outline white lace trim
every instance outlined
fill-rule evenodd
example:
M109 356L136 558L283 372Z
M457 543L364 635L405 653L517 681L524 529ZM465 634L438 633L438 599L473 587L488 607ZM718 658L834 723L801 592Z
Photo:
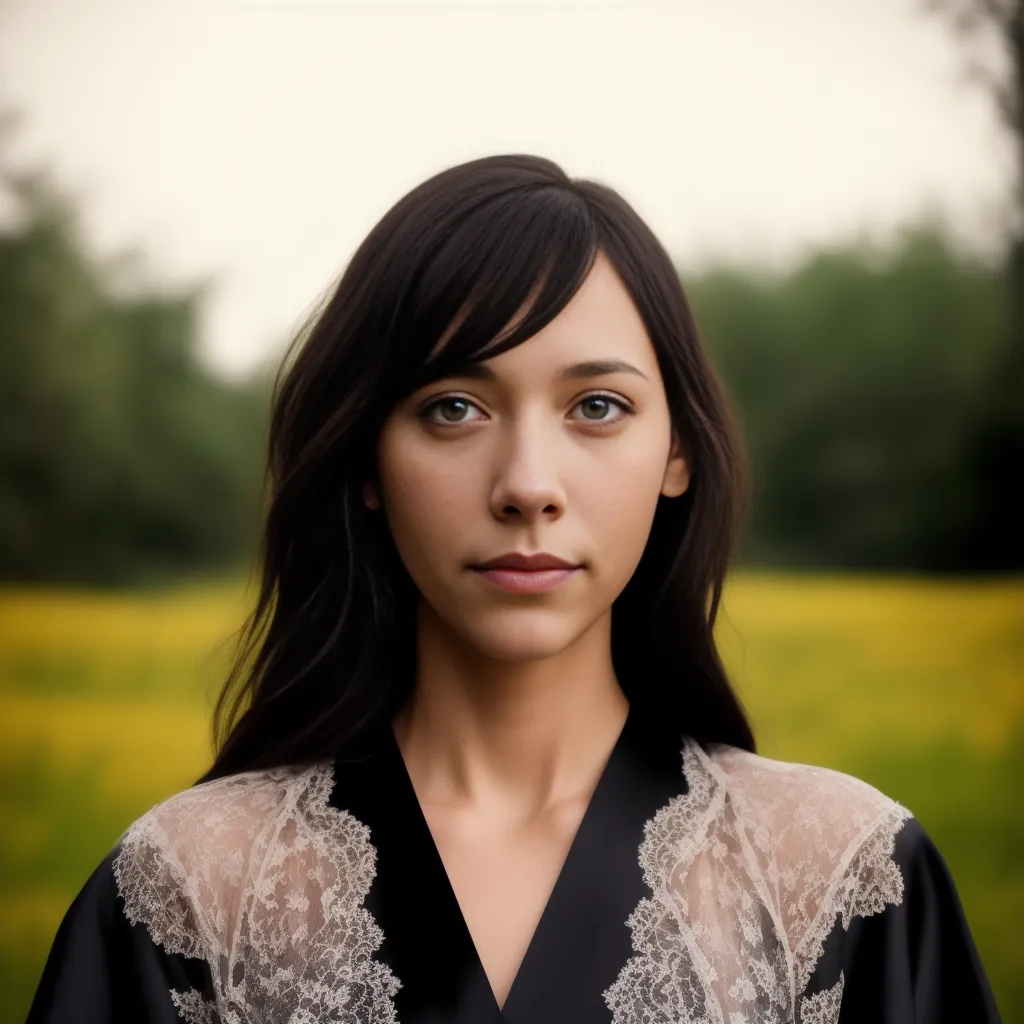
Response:
M300 771L280 770L245 773L194 787L155 807L127 830L113 868L129 921L144 922L154 942L174 953L206 960L214 987L214 1002L193 991L171 993L180 1015L191 1024L308 1024L330 1021L339 1024L396 1024L393 996L401 985L387 966L371 958L383 940L382 932L362 905L374 877L376 856L366 826L326 803L334 781L329 764Z
M182 1019L191 1024L222 1024L222 1020L217 1011L215 1003L203 997L201 993L194 990L182 992L171 990L172 1001Z
M824 768L774 761L729 746L717 746L709 757L695 741L686 739L682 761L689 792L673 799L648 822L638 856L651 896L642 900L628 921L636 953L604 995L615 1024L783 1024L820 1024L837 1020L843 981L823 992L806 995L806 988L838 915L846 929L854 916L868 916L902 901L903 879L892 856L895 836L911 812L860 779Z
M845 975L841 970L838 982L829 988L805 997L801 998L799 1019L802 1024L838 1024L842 993L845 982Z
M635 953L603 996L617 1024L837 1024L844 979L819 993L806 993L827 937L834 927L902 902L904 881L892 856L897 833L911 813L860 779L823 768L769 760L732 747L718 745L709 756L689 738L681 751L688 792L672 800L647 822L638 856L651 895L640 902L628 920ZM189 1024L397 1024L394 997L401 983L375 955L384 937L363 904L375 876L376 856L367 826L327 803L334 782L330 764L306 769L249 772L197 786L152 809L125 833L113 868L129 921L144 923L154 941L173 953L206 961L213 983L212 999L195 990L170 992L179 1014Z

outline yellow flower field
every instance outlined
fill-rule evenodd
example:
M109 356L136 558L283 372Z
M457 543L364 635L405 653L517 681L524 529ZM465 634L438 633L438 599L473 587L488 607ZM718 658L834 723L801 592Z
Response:
M1024 949L1018 937L1024 913L1024 838L1018 782L1024 775L1024 581L951 582L745 573L732 578L717 627L721 650L754 723L762 755L834 767L861 777L908 806L932 835L950 866L1005 1022L1024 1021ZM106 594L10 589L0 591L0 920L0 1024L23 1020L49 945L70 900L125 827L150 805L193 781L210 758L208 711L231 652L232 633L241 623L249 596L242 584L194 584L155 594Z

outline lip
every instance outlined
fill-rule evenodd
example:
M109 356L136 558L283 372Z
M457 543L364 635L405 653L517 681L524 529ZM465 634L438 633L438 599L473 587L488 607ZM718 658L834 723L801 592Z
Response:
M580 566L547 553L528 554L517 552L510 552L471 567L477 570L515 570L521 572L534 572L546 570L566 570L575 569Z
M510 552L480 564L472 566L473 570L492 583L511 593L528 594L544 592L559 586L577 573L582 567L547 553L526 554L519 552Z
M504 568L484 568L474 567L474 571L490 582L511 593L524 594L539 593L550 590L562 584L579 572L581 567L558 568L531 570L523 570Z

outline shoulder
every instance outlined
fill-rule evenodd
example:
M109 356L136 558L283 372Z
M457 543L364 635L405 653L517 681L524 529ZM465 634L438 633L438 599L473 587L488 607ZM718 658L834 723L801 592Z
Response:
M114 922L129 922L134 940L151 952L200 961L174 970L193 987L171 992L176 1007L191 1020L221 1020L226 1006L231 1020L335 1020L344 1007L347 1019L394 1021L392 998L399 984L386 966L372 959L384 936L364 904L374 878L376 856L367 826L331 802L335 765L329 764L241 773L194 786L154 806L128 828L99 872L106 893L115 886L117 895L105 905Z
M821 951L822 942L837 920L846 930L853 918L875 915L904 900L904 878L897 849L898 836L919 844L923 835L907 808L874 786L850 774L823 767L776 760L726 745L709 745L707 749L688 739L682 752L688 788L686 814L691 835L686 870L698 876L711 874L753 892L773 915L804 981Z
M812 874L831 878L837 870L848 867L859 852L869 855L875 850L891 852L894 838L912 818L911 811L876 787L852 775L824 767L772 759L724 744L703 745L685 736L682 750L683 770L688 790L660 813L676 823L668 830L693 852L730 833L742 842L744 850L789 876L798 868L805 881Z
M800 839L821 851L837 857L879 832L895 834L913 814L896 800L869 783L853 775L821 766L777 760L726 745L713 745L707 754L694 744L689 747L693 768L699 773L705 772L727 796L738 817L761 841L777 843L791 836L798 842L793 852L800 852Z
M368 889L373 873L373 854L366 827L345 812L329 806L334 771L329 763L307 767L289 767L241 773L200 784L160 802L135 821L119 839L112 861L113 873L127 919L145 924L153 939L172 953L206 958L214 951L223 950L226 939L262 896L260 886L271 888L283 879L308 877L309 871L333 886L332 892Z
M754 852L778 873L781 890L802 905L820 907L827 901L847 926L851 916L878 913L888 904L902 901L903 881L894 853L899 834L920 835L920 830L906 830L907 823L914 820L911 811L889 795L854 775L820 766L775 760L730 746L716 746L705 756L703 767L728 804L736 830L748 837ZM810 922L797 914L791 923L798 932Z

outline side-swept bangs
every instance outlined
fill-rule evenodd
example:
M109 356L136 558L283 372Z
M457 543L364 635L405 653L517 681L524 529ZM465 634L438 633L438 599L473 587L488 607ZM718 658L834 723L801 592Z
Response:
M582 198L553 183L524 188L485 189L484 182L468 196L455 195L444 219L417 224L415 218L402 221L400 235L415 236L424 253L422 264L398 305L390 337L380 340L393 347L378 397L377 414L385 416L399 399L432 381L457 374L469 364L492 358L534 336L566 307L585 280L598 253L599 239L596 221Z

